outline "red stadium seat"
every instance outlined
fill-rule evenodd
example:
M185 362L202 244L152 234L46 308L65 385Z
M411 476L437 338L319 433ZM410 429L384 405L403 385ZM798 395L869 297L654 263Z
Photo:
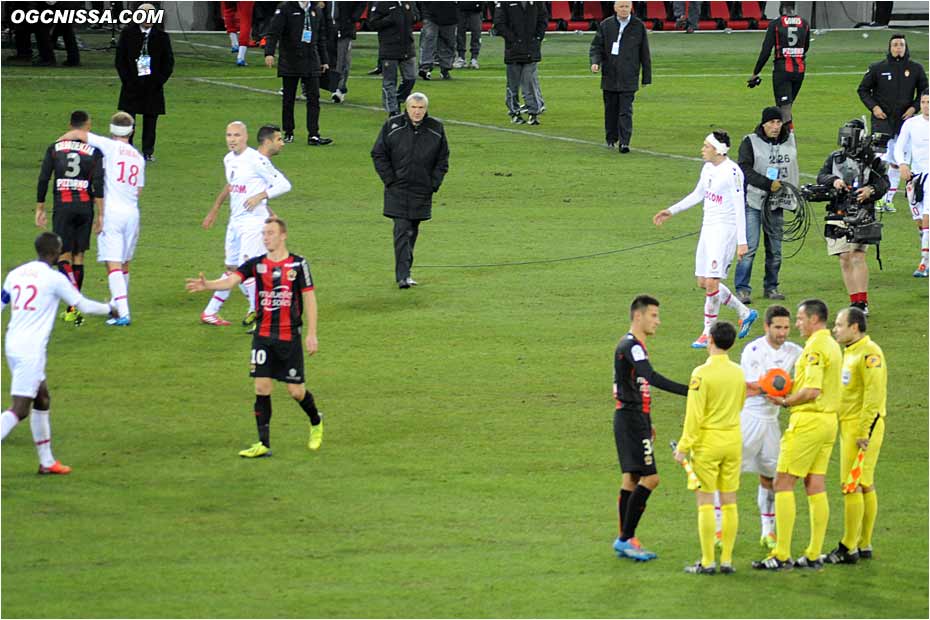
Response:
M583 4L583 19L588 20L592 20L599 22L605 18L601 3L602 2L595 2L585 1Z
M749 21L744 19L738 19L733 17L730 12L727 2L720 0L712 0L709 4L709 15L710 19L716 21L724 28L730 28L736 30L745 30L749 28Z
M669 19L668 10L666 3L661 1L650 0L646 2L646 15L643 21L652 25L653 30L674 30L675 26L675 22Z
M762 13L760 3L755 1L744 1L740 3L742 17L750 22L750 28L763 29L767 28L769 20L765 19Z
M567 1L560 2L551 2L552 11L549 23L546 30L568 30L568 23L572 20L570 5ZM553 24L558 27L552 28Z

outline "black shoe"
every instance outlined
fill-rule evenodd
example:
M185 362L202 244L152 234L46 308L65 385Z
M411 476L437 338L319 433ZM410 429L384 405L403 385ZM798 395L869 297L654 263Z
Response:
M704 567L699 560L695 564L687 566L683 569L685 573L694 574L698 574L711 575L715 574L716 570L715 566Z
M154 155L152 154L146 154L148 155L144 155L144 160L147 162L151 163L155 163L156 159Z
M536 126L540 125L540 122L538 118L538 115L534 114L530 114L527 121L527 124Z
M431 81L431 72L432 71L420 69L422 70L419 70L418 74L420 78L427 81Z
M625 145L621 144L619 148L619 152L625 154L630 152L630 149L628 145Z
M873 551L871 547L867 548L859 548L858 553L860 560L869 560L873 559Z
M794 562L794 566L798 568L803 568L815 570L823 570L823 562L820 558L814 559L810 559L803 555Z
M777 300L785 300L787 297L776 288L764 291L764 298L768 299Z
M382 73L382 68L380 65L367 72L367 75L381 75Z
M511 123L514 124L526 124L527 121L519 114L514 114L516 115L511 115Z
M742 289L737 289L735 294L738 300L745 305L752 305L751 294L748 290Z
M444 80L451 80L452 78L451 71L448 69L441 69L441 79Z
M294 134L292 133L285 133L283 138L283 142L288 143L292 143L294 140Z
M719 570L720 574L734 574L735 570L732 564L721 563Z
M312 136L308 138L308 146L323 146L331 144L334 141L330 138L323 137L317 136Z
M858 550L850 551L841 541L835 549L823 557L823 561L830 564L856 564L859 560L860 556Z
M791 570L794 566L790 558L784 561L780 560L773 555L771 555L761 560L752 562L752 568L758 570L780 571Z
M398 288L401 289L407 289L411 288L411 285L406 278L403 280L398 282Z
M612 149L616 148L616 142L608 141L606 142L606 146L608 149Z
M860 309L865 315L869 315L869 308L867 303L863 302L854 302L850 304L850 307L854 307Z

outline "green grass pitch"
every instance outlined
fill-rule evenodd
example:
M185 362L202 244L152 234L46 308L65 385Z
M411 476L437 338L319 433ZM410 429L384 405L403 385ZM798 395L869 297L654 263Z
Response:
M321 126L336 142L325 150L306 147L299 102L297 139L274 160L295 188L272 205L291 224L289 247L311 260L320 310L320 353L308 362L309 384L326 416L327 435L320 453L307 452L307 419L279 386L274 393L273 458L250 463L235 456L255 438L247 337L238 326L220 329L197 324L207 297L184 292L184 277L220 274L226 216L209 232L198 226L223 182L224 125L239 118L253 130L280 117L279 81L252 50L247 69L236 69L224 35L173 36L177 65L141 203L142 229L131 282L132 327L114 331L94 317L78 330L59 323L48 347L55 455L75 468L69 478L39 479L27 423L16 429L2 447L2 615L11 617L926 617L928 613L928 387L927 284L910 277L919 257L918 236L902 198L885 222L884 271L871 259L872 334L889 359L888 431L876 479L880 502L873 562L815 573L755 574L748 565L759 551L754 478L743 476L735 576L706 578L681 573L699 555L694 500L668 450L658 451L662 480L637 533L660 557L644 566L617 559L612 552L619 473L612 439L611 352L628 325L627 308L632 296L646 291L661 299L662 325L650 348L657 369L682 382L706 356L687 346L700 331L703 297L691 276L699 207L656 230L650 216L690 192L699 175L699 146L710 128L723 127L737 140L754 127L771 96L769 71L761 88L745 89L763 34L653 35L654 83L636 95L634 153L624 156L605 150L599 80L588 72L589 34L547 36L539 76L547 107L541 126L513 129L506 116L501 40L484 38L480 71L455 71L453 80L416 83L430 98L430 113L447 121L451 168L418 244L414 291L395 289L390 234L369 152L381 124L380 81L363 75L376 61L375 39L362 35L356 44L348 102L322 106ZM102 131L116 104L119 86L110 54L85 52L80 70L2 68L2 272L32 257L34 189L43 150L64 130L71 109L85 108ZM838 126L865 111L854 92L864 69L884 55L888 33L833 32L814 36L806 81L795 109L802 173L814 175L834 145ZM815 221L803 249L782 268L782 287L792 307L806 296L822 296L834 311L847 303L836 259L828 258ZM660 447L679 436L685 399L657 392L654 417ZM830 471L828 549L842 534L842 505L836 449ZM91 263L84 289L91 298L107 298L104 269ZM794 553L807 544L807 507L799 489ZM927 32L909 34L913 57L927 59ZM223 314L237 322L246 311L242 295L234 293ZM576 260L475 268L455 267L600 255ZM9 376L4 366L2 397L8 403ZM761 294L761 256L752 281Z

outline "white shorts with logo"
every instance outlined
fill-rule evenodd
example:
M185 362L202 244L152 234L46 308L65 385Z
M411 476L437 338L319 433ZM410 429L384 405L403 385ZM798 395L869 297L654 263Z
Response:
M753 472L773 479L775 476L780 446L781 434L777 417L768 418L747 414L741 414L741 426L743 447L741 472Z
M114 209L105 211L102 231L97 238L97 262L129 262L133 257L139 234L140 220L139 211L135 209Z
M46 379L45 371L46 359L44 355L38 357L32 356L20 356L12 355L7 351L7 362L11 372L11 386L10 391L11 395L31 398L35 398L38 392L39 385Z
M695 275L700 277L725 279L736 250L737 244L736 230L719 227L704 227L701 231L695 257Z
M912 204L913 189L913 185L910 181L906 187L906 192L909 206L913 220L920 220L929 214L928 207L928 190L930 190L928 180L930 180L930 173L923 175L923 200L916 204Z
M225 245L225 265L235 266L237 267L249 259L267 252L262 239L262 231L264 220L256 218L249 218L232 221L228 224Z

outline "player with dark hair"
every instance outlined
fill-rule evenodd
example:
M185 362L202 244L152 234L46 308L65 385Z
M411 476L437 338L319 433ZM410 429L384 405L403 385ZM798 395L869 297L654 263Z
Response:
M645 344L647 337L654 335L659 325L659 300L642 294L633 300L630 310L631 324L629 331L619 342L614 355L614 395L616 402L613 424L615 442L622 475L622 485L618 499L618 537L612 546L619 557L626 557L639 561L647 561L657 557L654 553L644 550L635 536L636 529L644 511L650 494L659 484L653 445L655 434L651 419L652 401L651 386L683 396L687 395L687 386L668 379L653 369L648 357Z
M287 227L284 220L269 216L264 223L261 236L268 253L252 258L221 279L206 281L202 272L197 279L188 279L186 287L189 292L230 290L246 279L254 278L257 291L257 317L251 352L251 375L255 380L255 399L254 411L260 441L238 453L243 458L271 457L270 432L272 379L286 383L288 392L308 416L310 421L309 450L319 450L323 437L322 416L316 406L313 395L305 386L304 360L301 348L301 336L304 315L306 315L306 333L304 344L309 355L315 354L318 348L317 333L317 308L312 277L306 259L287 250Z
M692 372L689 385L685 422L673 457L682 463L690 453L693 470L700 483L700 488L696 490L700 542L702 553L701 560L686 568L685 572L695 574L712 574L716 572L714 506L715 494L719 494L722 516L722 545L720 571L725 574L733 573L732 556L737 532L738 520L736 493L739 487L742 443L740 432L740 413L746 394L746 385L742 368L729 359L727 352L736 340L736 328L728 322L717 322L709 330L708 360Z
M796 326L807 339L803 350L796 364L795 379L790 393L785 396L766 396L773 404L791 409L788 427L782 437L774 484L777 543L775 549L765 558L752 564L753 568L763 570L782 570L797 567L817 569L822 567L821 553L829 518L829 506L826 493L825 478L837 430L837 414L840 408L842 384L842 354L839 346L833 339L827 326L828 311L825 303L817 299L807 299L797 309ZM803 479L808 500L811 525L809 545L795 562L791 561L791 545L796 512L794 489L798 478Z
M761 51L752 74L747 83L751 89L761 83L760 73L774 50L774 66L772 78L775 104L781 111L783 122L792 128L792 106L801 88L807 66L805 58L810 45L810 27L808 21L796 14L794 2L781 2L781 16L777 19L769 22Z
M35 224L42 229L47 226L45 203L49 181L54 173L55 183L53 191L54 209L52 218L54 231L62 240L63 250L58 260L58 268L80 292L84 279L84 254L89 247L92 228L95 233L102 229L104 175L103 152L82 140L59 140L47 148L38 179ZM91 119L87 112L77 110L71 113L70 128L89 131L91 127ZM84 321L81 315L72 305L61 315L64 320L79 325ZM94 215L95 205L98 211L96 221Z
M883 351L867 334L866 316L859 308L851 307L840 311L836 317L833 333L837 341L844 346L842 399L839 413L840 423L840 484L855 465L859 450L864 450L860 477L854 491L844 494L844 535L838 546L824 558L826 562L834 564L852 564L861 559L872 559L871 541L878 505L874 484L874 476L885 432L887 389L887 366Z
M726 278L735 252L738 260L748 252L745 216L744 176L739 166L726 156L731 145L727 132L718 130L706 135L701 151L702 158L705 162L698 183L690 194L674 205L657 213L652 222L659 227L667 220L703 201L704 215L695 260L695 274L699 288L705 289L704 318L704 331L692 344L692 348L706 348L710 329L717 319L721 303L735 310L739 317L739 338L745 337L758 316L757 312L746 307L721 281Z

